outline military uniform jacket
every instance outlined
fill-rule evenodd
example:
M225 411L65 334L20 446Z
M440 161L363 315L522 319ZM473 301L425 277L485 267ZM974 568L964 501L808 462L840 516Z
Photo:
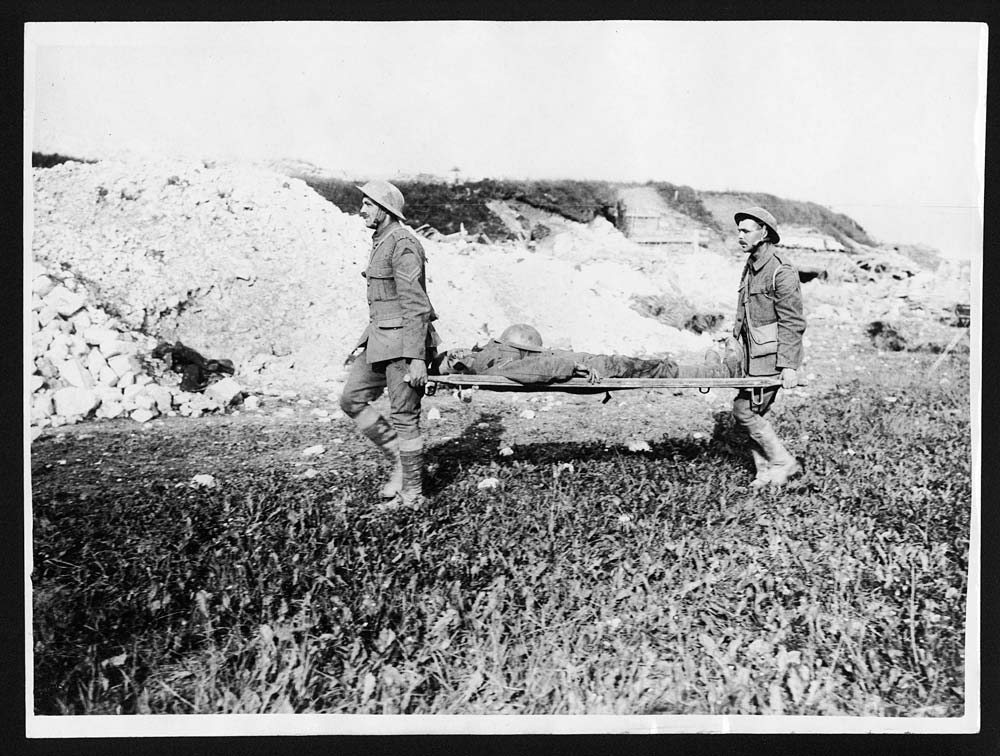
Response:
M438 318L426 292L425 259L423 248L415 237L397 221L393 220L373 236L373 251L363 275L367 278L367 299L369 307L369 323L355 347L366 345L366 359L370 363L402 358L427 360L439 341L432 322Z
M494 375L506 377L523 384L545 384L573 378L577 363L596 369L602 378L626 377L671 378L678 376L678 366L672 359L646 360L618 355L601 355L563 350L547 350L522 356L521 350L492 341L484 348L450 350L445 354L441 364L441 373L461 373L477 375Z
M781 258L770 243L763 243L749 258L741 278L733 336L746 344L748 337L745 318L749 317L751 326L756 327L777 323L777 352L753 358L747 349L747 374L751 376L775 375L785 368L800 369L803 358L802 336L806 328L799 280L797 270Z

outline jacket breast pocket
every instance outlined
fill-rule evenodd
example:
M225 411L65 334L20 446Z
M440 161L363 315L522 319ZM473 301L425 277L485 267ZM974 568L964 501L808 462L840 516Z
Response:
M403 317L389 317L387 318L381 318L375 321L376 326L380 329L398 329L403 327Z
M373 266L368 269L366 274L371 298L374 301L382 301L393 300L397 298L396 285L392 268L388 266Z
M747 305L751 319L757 324L763 324L775 322L777 317L774 305L774 296L767 290L766 283L751 283L747 291Z

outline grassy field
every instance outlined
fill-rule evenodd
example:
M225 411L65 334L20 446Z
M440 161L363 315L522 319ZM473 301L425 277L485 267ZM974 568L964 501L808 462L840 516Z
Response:
M35 712L39 714L218 712L816 714L955 717L963 712L964 621L971 498L968 356L950 356L943 366L951 384L920 378L935 355L868 352L850 378L780 397L772 420L807 469L784 493L749 491L750 461L725 412L712 413L699 395L631 394L606 405L591 397L528 403L479 394L470 405L439 395L425 405L441 407L442 419L428 426L430 510L424 514L377 515L374 490L381 474L373 450L341 419L325 424L272 414L170 420L154 427L114 421L49 431L33 445ZM207 471L216 476L216 488L193 488L191 477ZM303 464L302 449L324 443L328 452ZM634 436L650 439L649 451L629 450ZM477 488L488 476L499 480L496 489ZM520 416L528 405L538 410L534 421Z

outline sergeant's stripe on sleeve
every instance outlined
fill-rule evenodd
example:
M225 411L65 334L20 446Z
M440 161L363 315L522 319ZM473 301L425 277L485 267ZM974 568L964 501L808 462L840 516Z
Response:
M411 283L415 282L419 279L421 272L421 267L415 255L411 252L406 252L401 257L395 271L397 277Z

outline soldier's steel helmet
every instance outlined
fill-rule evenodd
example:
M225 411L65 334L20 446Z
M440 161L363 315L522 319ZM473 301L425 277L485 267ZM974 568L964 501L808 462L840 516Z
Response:
M537 329L527 324L514 324L504 330L497 341L501 344L523 350L535 352L541 351L542 343L542 338Z
M750 218L766 226L769 231L769 240L774 243L778 243L780 240L777 223L773 215L764 208L755 206L741 210L734 215L735 222L738 224L743 218Z
M362 193L392 215L401 220L406 220L403 214L404 198L400 190L388 181L380 180L373 180L368 182L363 186L357 187Z

